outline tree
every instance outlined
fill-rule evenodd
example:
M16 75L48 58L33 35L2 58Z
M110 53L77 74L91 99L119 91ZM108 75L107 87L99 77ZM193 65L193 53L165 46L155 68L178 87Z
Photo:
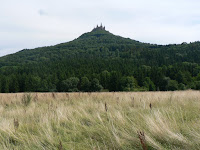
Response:
M25 91L28 92L35 92L39 91L41 80L42 79L38 76L34 76L30 74L28 75L27 75L24 82L25 82L25 86L24 84L25 88Z
M109 87L110 77L110 73L106 70L102 72L101 71L100 80L102 85L104 89L108 89Z
M80 85L80 89L81 91L88 92L90 89L91 84L88 78L86 77L82 77L81 80Z
M9 88L9 92L16 93L14 92L19 92L19 84L16 76L12 75L10 78Z
M187 84L191 82L192 80L191 74L187 71L183 72L179 71L176 76L176 81L178 81L180 83Z
M127 77L123 77L121 80L121 90L124 91L133 91L136 86L136 80L133 76L129 76Z
M94 91L93 92L102 90L103 87L99 84L99 80L95 78L94 78L91 83L90 91Z
M170 80L167 86L167 90L172 91L178 90L178 82L175 80Z
M168 90L168 86L170 79L169 77L164 77L162 78L161 79L161 83L160 81L159 89L162 91L167 91Z
M200 90L200 81L196 81L195 84L195 88L196 90Z
M154 84L149 77L146 77L144 83L144 87L149 91L155 91L156 89L156 88Z
M112 71L110 76L109 89L108 87L109 91L119 91L120 89L120 84L121 76L119 72L113 71Z
M46 92L50 91L48 89L48 84L47 80L42 80L40 86L39 91Z
M178 89L181 90L185 90L186 88L185 84L181 83L178 84Z
M2 90L0 90L4 93L9 93L9 82L8 78L4 77L2 79Z
M78 90L78 86L77 88L79 81L80 80L76 77L72 77L66 80L63 80L61 83L61 91L66 92L77 92Z

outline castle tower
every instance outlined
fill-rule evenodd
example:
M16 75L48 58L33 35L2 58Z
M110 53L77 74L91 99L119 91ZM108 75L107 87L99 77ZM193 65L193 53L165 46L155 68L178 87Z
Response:
M97 24L97 26L91 31L101 30L105 30L105 26L102 25L102 22L100 26Z

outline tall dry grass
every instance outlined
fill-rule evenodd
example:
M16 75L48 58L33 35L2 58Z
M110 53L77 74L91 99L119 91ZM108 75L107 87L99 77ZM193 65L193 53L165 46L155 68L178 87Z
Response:
M200 91L183 91L181 92L144 92L122 93L35 93L25 94L21 93L15 94L0 94L0 149L8 150L13 149L22 149L26 150L33 149L49 149L54 150L75 149L79 150L92 149L96 150L99 149L146 149L169 149L178 150L183 149L187 150L192 149L200 149Z

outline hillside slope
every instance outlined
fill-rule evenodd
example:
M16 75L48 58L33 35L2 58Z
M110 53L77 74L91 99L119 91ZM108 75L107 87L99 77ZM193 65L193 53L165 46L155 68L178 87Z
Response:
M43 91L97 91L103 88L112 91L155 90L174 90L191 88L196 89L200 88L200 74L200 42L196 42L188 44L184 43L179 45L159 45L144 43L115 35L101 28L99 28L82 35L78 38L70 42L58 44L54 46L44 47L29 50L27 49L18 52L14 54L8 55L0 58L0 91L5 92Z

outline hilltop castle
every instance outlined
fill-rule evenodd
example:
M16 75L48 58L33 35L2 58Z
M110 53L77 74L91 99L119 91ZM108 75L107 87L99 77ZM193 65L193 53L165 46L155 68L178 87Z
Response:
M100 26L97 25L92 31L103 30L105 30L105 26L102 26L102 22Z

